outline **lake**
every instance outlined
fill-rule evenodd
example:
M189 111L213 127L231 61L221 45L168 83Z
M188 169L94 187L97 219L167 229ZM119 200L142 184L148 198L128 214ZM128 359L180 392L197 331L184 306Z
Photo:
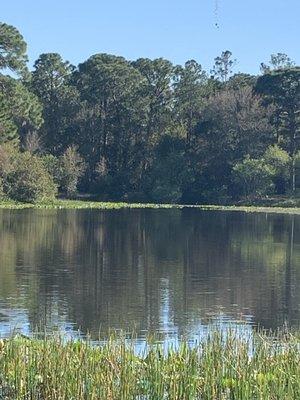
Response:
M38 329L50 331L61 330L75 336L89 333L94 338L111 330L134 331L140 340L153 333L157 334L164 339L170 340L182 337L193 338L213 326L227 327L232 326L247 330L257 326L267 329L275 329L284 325L298 327L300 320L300 217L294 215L213 211L203 211L195 209L171 209L75 210L0 210L0 336L9 335L13 330L28 334Z

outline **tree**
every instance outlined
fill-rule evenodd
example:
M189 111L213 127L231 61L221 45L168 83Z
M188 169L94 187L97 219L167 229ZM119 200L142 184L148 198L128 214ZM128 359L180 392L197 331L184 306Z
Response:
M32 74L31 87L40 100L43 106L43 115L44 123L41 130L42 139L47 149L55 154L61 154L65 149L74 139L72 136L74 120L80 107L79 102L79 95L76 89L70 82L74 68L69 62L63 61L60 55L56 53L41 54L34 64L34 70Z
M27 49L27 45L22 36L16 28L12 26L5 23L0 22L0 69L9 69L14 72L18 74L23 75L27 72L26 61L27 63L27 57L26 53Z
M84 103L84 110L80 118L80 145L83 156L88 160L88 177L90 182L96 178L96 168L99 162L106 165L106 177L102 176L101 181L106 180L112 190L118 190L117 196L124 196L123 186L130 190L135 190L140 179L141 164L144 160L144 146L148 143L145 139L147 128L146 116L148 101L147 97L143 96L145 87L145 80L141 73L122 57L118 57L106 54L98 54L93 56L81 65L74 77L77 87L81 94L81 98Z
M254 87L256 83L257 77L253 75L242 73L237 73L230 77L227 83L227 88L239 90L243 87L249 87L253 88Z
M257 81L256 90L259 93L265 96L267 103L273 103L276 107L274 115L274 125L277 131L277 139L278 143L282 143L283 147L287 150L291 158L295 161L295 156L299 148L298 142L300 131L300 68L297 67L287 69L271 71L259 77ZM291 186L292 192L295 192L296 186L296 177L295 162L293 161Z
M16 167L16 165L18 162L19 151L17 147L11 142L7 142L5 143L0 145L0 177L2 178L2 182L7 179L8 174L12 172Z
M35 95L20 81L7 76L0 76L0 87L2 86L2 90L0 89L0 103L1 107L0 116L0 143L11 141L17 142L19 138L23 140L28 133L36 132L41 126L43 121L41 104Z
M285 69L294 67L295 65L294 61L291 60L289 56L284 53L278 53L276 54L272 54L269 63L271 65L264 64L266 63L261 63L261 68L260 68L262 73L268 73L272 70Z
M62 173L61 172L61 168L60 159L57 157L51 154L46 154L41 157L44 166L53 179L58 188L60 187L61 183L61 177Z
M267 194L271 192L273 188L272 182L273 172L272 168L265 164L263 160L257 159L251 159L250 157L246 157L243 161L236 164L233 168L233 179L237 186L238 184L238 192L242 192L245 197L251 198Z
M18 132L17 127L13 122L9 107L7 103L7 98L0 91L0 145L7 142L11 141L16 143L18 139Z
M189 60L182 66L175 66L165 58L149 59L144 57L131 62L122 57L106 54L95 54L76 67L67 62L57 53L42 53L35 63L32 74L26 73L26 44L18 30L0 22L0 175L3 192L8 188L7 176L12 177L11 186L17 194L16 181L22 189L21 178L33 183L32 175L18 169L17 162L32 169L40 161L47 173L67 196L75 196L78 185L82 191L101 195L108 199L199 202L224 201L237 194L234 167L241 164L245 173L261 174L265 167L273 171L272 181L277 194L287 193L289 184L294 193L299 179L295 176L299 160L300 118L300 68L284 53L272 54L269 64L264 66L262 76L257 76L241 73L233 74L236 61L227 49L216 59L210 77L196 60ZM17 78L4 75L9 68Z
M298 190L297 190L300 186L300 151L299 151L295 154L294 159L295 176L295 180L296 194L299 194Z
M54 200L55 196L57 192L57 188L52 178L45 168L40 158L32 155L28 152L23 153L18 153L15 162L14 167L7 173L3 182L4 191L8 197L14 200L24 202L37 202Z
M29 132L25 137L23 145L24 150L30 152L31 154L35 154L36 153L41 152L42 148L42 144L40 136L36 133L38 132Z
M211 92L208 79L206 74L202 69L201 65L194 60L187 61L184 67L178 66L175 71L176 80L174 84L175 114L180 126L183 128L186 139L188 145L190 145L192 133L196 125L203 107L205 100Z
M4 200L6 196L5 195L4 191L3 182L2 178L0 176L0 200Z
M275 188L277 194L285 194L287 190L290 179L290 174L292 162L291 163L291 158L288 153L277 145L273 145L268 147L263 157L265 162L273 171L273 180Z
M221 56L216 57L214 66L211 72L214 77L218 79L223 83L228 81L229 77L232 73L233 72L233 68L236 64L236 60L232 58L232 54L229 50L225 50L227 51L222 52Z
M10 142L0 145L0 179L2 186L3 195L14 200L26 202L31 202L50 201L54 199L57 192L57 186L54 182L53 178L46 168L42 158L31 154L30 152L20 152L17 146Z
M75 196L77 192L77 187L79 179L83 174L85 169L85 165L82 158L79 154L77 150L76 146L72 145L72 146L68 147L64 153L61 157L59 161L60 167L60 189L70 198Z
M231 176L232 166L248 155L252 158L260 157L264 152L267 146L273 142L273 131L269 121L271 114L271 110L262 106L262 101L261 97L254 93L250 87L243 87L239 90L226 90L216 94L210 98L205 107L195 131L194 137L193 148L194 154L190 155L193 157L198 170L198 176L195 181L200 191L208 193L212 190L223 191L227 186L230 194Z
M175 203L181 200L186 179L187 179L187 167L185 157L185 141L186 140L169 135L163 135L155 150L155 155L152 167L149 171L147 178L147 194L154 202Z
M39 128L42 122L40 105L37 99L25 86L23 81L14 79L11 77L0 74L0 144L9 141L17 142L20 136L25 135L31 131ZM17 29L4 23L0 23L0 70L10 70L24 78L29 76L26 65L27 59L26 52L27 46L22 36Z
M143 182L144 178L153 165L155 154L155 149L163 135L168 134L174 129L173 111L174 101L172 84L174 80L175 69L171 62L162 58L152 60L145 58L141 58L132 63L133 67L140 73L143 79L140 96L144 101L144 108L145 112L143 118L143 126L141 138L138 149L139 163L138 169L136 170L137 182L135 185L138 191L143 190Z
M174 74L174 68L170 61L160 58L152 60L143 58L141 58L131 64L141 73L141 74L145 79L143 90L143 95L149 100L149 108L146 117L147 129L147 136L149 140L153 134L161 133L170 122L169 118L171 117L172 87L172 81Z

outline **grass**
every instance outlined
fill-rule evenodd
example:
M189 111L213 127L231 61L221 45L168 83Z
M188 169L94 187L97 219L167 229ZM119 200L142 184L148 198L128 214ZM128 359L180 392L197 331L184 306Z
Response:
M296 201L285 201L274 203L270 206L248 205L230 205L226 206L218 205L192 205L170 204L133 203L119 202L104 202L75 200L54 200L56 201L45 203L38 203L34 204L28 203L23 203L12 201L0 201L0 209L79 209L98 209L103 210L132 209L173 209L194 208L202 210L219 211L236 211L252 213L254 212L273 213L300 214L300 204Z
M177 350L170 348L165 352L160 345L148 343L145 354L137 356L131 344L125 344L125 340L112 337L103 346L92 346L88 341L75 341L65 342L61 339L52 337L41 340L16 337L0 342L0 398L18 400L41 399L46 400L99 400L161 400L165 399L176 400L239 400L269 399L292 400L300 398L300 354L299 343L296 337L290 334L281 336L277 342L270 338L256 333L251 339L241 339L233 331L225 336L218 332L214 332L203 342L192 349L184 342Z

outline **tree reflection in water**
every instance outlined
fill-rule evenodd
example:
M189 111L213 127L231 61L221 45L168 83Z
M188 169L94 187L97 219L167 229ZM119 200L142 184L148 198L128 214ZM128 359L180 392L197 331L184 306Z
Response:
M110 211L88 210L0 210L0 326L4 335L12 327L17 327L28 333L36 327L74 331L89 332L97 338L100 330L104 336L110 329L134 331L141 340L149 333L158 333L169 340L175 340L182 335L194 340L214 322L224 327L235 324L246 330L253 325L273 329L286 324L295 326L299 325L299 289L300 277L299 216L272 214L250 214L235 212L215 212L186 209L180 210L120 210Z

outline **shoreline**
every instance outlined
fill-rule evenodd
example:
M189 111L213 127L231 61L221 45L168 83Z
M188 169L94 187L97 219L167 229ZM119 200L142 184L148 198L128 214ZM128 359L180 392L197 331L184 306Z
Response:
M178 204L165 204L143 203L110 202L91 201L79 200L56 200L50 203L24 203L9 201L4 201L0 202L0 209L18 210L23 209L72 209L76 210L83 209L113 210L128 209L188 209L188 208L206 211L231 211L249 213L268 213L300 215L300 207L281 205L268 206L250 205L200 205Z

